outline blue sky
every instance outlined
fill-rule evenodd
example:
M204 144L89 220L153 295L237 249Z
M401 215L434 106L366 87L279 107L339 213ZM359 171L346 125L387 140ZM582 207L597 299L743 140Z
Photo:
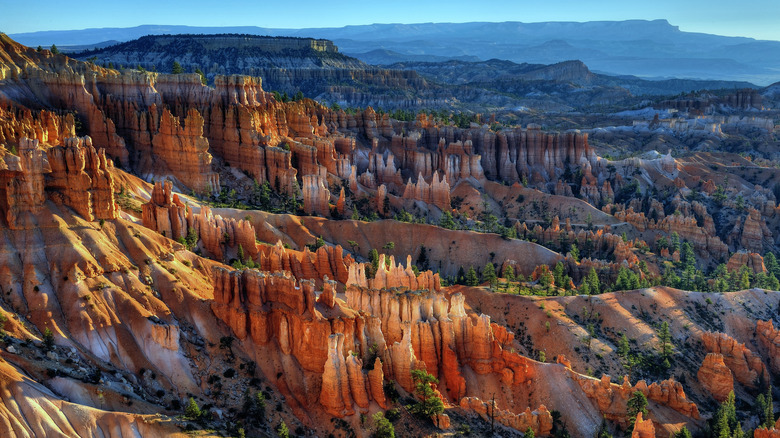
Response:
M345 0L334 2L319 0L268 1L192 0L184 2L160 0L136 0L124 2L90 0L65 2L50 0L11 1L0 0L0 31L11 34L44 30L63 30L108 27L129 27L145 24L180 24L198 26L236 26L247 25L282 28L321 27L340 27L345 25L379 23L462 22L475 21L583 21L639 19L666 19L684 31L701 32L731 36L744 36L762 39L780 40L780 0L649 0L641 1L611 0L487 0L477 1L451 0L444 2L398 0L388 1Z

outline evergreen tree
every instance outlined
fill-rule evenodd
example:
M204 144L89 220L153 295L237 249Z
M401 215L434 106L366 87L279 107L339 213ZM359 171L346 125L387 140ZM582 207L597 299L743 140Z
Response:
M775 423L772 387L773 386L769 385L765 397L765 402L766 404L763 417L763 424L768 428L773 427Z
M425 370L417 369L411 371L412 376L414 383L415 393L419 401L411 410L414 413L427 417L434 417L438 414L444 411L443 402L436 393L432 384L438 384L438 380L432 375Z
M466 275L464 270L462 266L460 266L456 277L456 283L459 284L465 284L466 280Z
M530 427L525 431L524 438L535 438L535 435L533 429Z
M776 277L780 276L780 264L779 264L775 254L769 251L764 257L764 261L767 272L774 274Z
M695 255L692 246L686 241L681 244L681 250L680 259L682 264L684 268L690 267L695 268L695 262L696 264Z
M609 432L607 425L606 418L603 418L597 438L612 438L612 436Z
M51 53L55 54L59 54L60 52L58 48L53 44L50 49Z
M646 408L648 403L646 396L640 391L635 391L627 402L627 420L629 424L628 430L629 434L633 429L637 414L641 412L646 417L648 413Z
M379 255L377 249L372 249L369 253L369 258L371 266L370 267L370 272L367 271L366 274L368 278L373 278L378 270L379 264Z
M668 323L664 321L661 326L659 330L658 336L661 343L661 356L664 361L665 368L669 368L670 364L669 363L671 357L673 353L673 345L671 341L671 336Z
M424 245L420 245L420 252L416 260L416 264L420 270L424 271L430 269L429 263L429 259L427 253L427 249Z
M188 420L195 420L200 417L201 411L197 403L191 396L185 406L184 415Z
M439 222L440 227L448 229L453 230L457 228L456 224L452 215L449 211L445 211L442 215Z
M511 265L507 264L504 268L502 273L502 277L510 281L514 281L515 279L515 275L514 270Z
M743 265L741 270L740 271L739 289L741 290L745 290L750 288L750 274L749 269L748 267Z
M277 430L277 434L278 434L280 438L289 438L289 429L285 422L283 420L278 427Z
M477 286L479 283L478 277L476 272L472 265L466 274L465 279L466 285L471 286Z
M184 73L184 69L182 67L178 62L174 60L172 64L172 74L179 74Z
M586 278L586 282L588 283L589 289L591 295L597 295L601 293L601 287L598 275L593 267L591 268Z
M711 436L719 438L732 438L732 431L739 433L738 429L742 429L737 421L735 403L735 397L733 391L729 393L729 394L727 399L723 402L711 421L711 428L712 432Z
M491 287L495 285L497 278L494 266L490 261L485 266L483 270L482 277L482 282L488 282L491 286Z
M579 262L580 255L579 250L579 249L576 244L577 243L572 243L569 251L572 257L575 262Z
M558 262L553 269L553 277L554 281L557 286L561 287L565 284L564 279L565 272L564 271L564 267L562 262Z
M628 339L625 333L624 332L618 342L617 354L621 357L625 357L629 354L630 350L630 347Z
M683 426L679 431L674 434L673 438L692 438L692 436L690 432L687 428L688 427Z
M385 416L383 412L377 412L373 417L374 424L373 427L373 438L395 438L394 426Z
M207 80L206 76L203 71L199 68L196 68L194 72L198 74L200 76L202 85L206 85L207 84Z

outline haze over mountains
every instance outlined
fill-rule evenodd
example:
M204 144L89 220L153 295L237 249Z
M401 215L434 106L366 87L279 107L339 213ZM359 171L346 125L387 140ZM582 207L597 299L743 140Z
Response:
M420 61L420 56L437 57L432 59L488 60L494 58L522 62L546 64L575 59L582 61L594 71L652 78L671 77L749 81L764 86L780 79L780 42L685 32L663 20L630 20L624 21L522 23L518 22L488 23L484 22L462 23L383 24L349 26L337 28L279 29L248 26L240 27L206 27L147 25L135 27L35 32L11 35L15 39L30 46L55 44L97 46L106 41L125 41L152 34L201 33L242 33L260 35L309 37L330 39L341 48L341 52L375 64L387 64L407 60Z
M585 110L597 106L633 105L648 96L673 95L693 90L755 88L750 82L678 79L650 81L631 76L611 76L593 73L580 61L566 61L553 64L522 64L496 59L472 62L459 60L418 62L410 61L384 66L373 66L339 52L338 48L327 40L291 37L272 37L243 34L193 35L181 34L177 35L151 35L106 47L69 54L74 58L108 67L142 69L157 72L172 72L173 63L178 63L185 72L202 71L209 82L218 75L237 74L261 77L265 88L292 96L300 92L328 105L336 103L346 107L371 107L389 110L399 109L454 108L485 112L516 108L531 108L549 111Z

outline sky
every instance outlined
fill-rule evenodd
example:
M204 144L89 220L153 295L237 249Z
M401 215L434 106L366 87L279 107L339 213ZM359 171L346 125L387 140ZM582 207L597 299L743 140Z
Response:
M345 0L330 2L323 0L255 0L250 2L230 0L189 0L185 2L162 0L135 0L128 2L97 0L63 2L59 0L0 0L0 31L9 34L49 30L67 30L110 27L132 27L143 24L209 26L253 26L279 28L335 27L360 24L488 21L492 22L511 21L531 22L554 21L586 21L640 19L665 19L683 31L708 33L727 36L740 36L780 41L780 0L649 0L641 1L619 0L450 0L446 1L396 0L389 1Z

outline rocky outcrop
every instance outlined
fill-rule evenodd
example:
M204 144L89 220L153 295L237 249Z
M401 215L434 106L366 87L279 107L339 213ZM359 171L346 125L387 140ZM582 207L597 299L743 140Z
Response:
M348 284L348 270L355 262L350 253L345 254L341 246L322 246L312 253L307 246L302 252L285 248L280 240L273 246L262 246L259 258L259 263L262 270L273 272L286 271L290 272L298 279L335 280L343 284Z
M400 288L412 290L433 290L438 291L442 288L438 272L434 274L430 271L426 271L416 274L412 268L411 255L407 256L407 263L405 268L400 264L396 264L394 256L387 257L385 254L381 254L379 258L378 268L373 279L367 279L365 271L365 266L360 264L354 264L349 267L349 271L347 285L356 285L362 287L373 289L381 289Z
M648 399L667 406L687 416L695 419L699 419L699 412L696 404L688 400L681 384L671 379L660 382L654 382L649 386L643 380L632 386L626 377L621 385L611 383L608 375L602 376L601 380L594 379L570 373L580 386L588 397L595 401L601 413L609 420L624 424L627 410L627 401L636 390L642 392Z
M211 170L212 155L208 152L209 142L203 135L204 119L196 109L191 108L183 120L172 115L167 108L162 111L159 120L159 127L152 140L153 153L164 162L176 178L192 189L198 192L219 192L220 188L218 175Z
M303 175L303 191L304 211L308 214L314 214L325 217L330 217L330 212L329 205L330 193L328 189L326 179L319 175Z
M4 162L0 163L0 210L3 214L7 226L12 229L26 229L34 227L34 221L30 216L37 214L45 201L44 182L44 173L51 170L44 151L38 147L40 143L36 140L23 139L20 141L18 157L10 154L5 156Z
M726 267L728 271L732 271L732 272L741 270L742 266L746 266L755 273L767 273L763 258L759 253L749 253L745 251L738 251L732 255L729 259Z
M434 205L443 211L448 211L451 209L450 192L450 187L445 177L439 180L438 172L434 172L430 185L425 180L420 173L416 183L412 185L411 178L406 185L403 194L403 199L411 199L420 201Z
M731 371L738 382L750 388L757 388L760 381L767 382L771 379L765 366L760 357L756 355L743 344L739 343L734 339L723 333L718 333L706 332L702 334L702 341L706 350L712 353L721 354L726 365Z
M604 228L593 230L584 230L574 231L568 218L565 227L561 227L559 218L555 215L549 228L544 228L538 224L529 230L525 223L517 223L515 227L520 238L535 239L540 242L559 242L564 241L578 244L581 248L588 244L596 250L591 252L591 257L597 257L607 259L611 256L617 264L625 262L630 266L640 261L633 250L634 246L643 242L623 241L621 236L609 232Z
M114 198L114 185L113 178L109 171L113 166L113 162L107 160L104 150L96 151L92 146L90 137L65 139L64 146L51 148L47 152L48 159L51 171L46 184L49 196L55 203L62 203L78 211L80 215L88 220L103 219L114 219L117 215L117 209Z
M728 237L729 244L742 248L750 252L759 253L764 253L764 243L771 244L773 241L773 235L759 211L749 207L747 215L742 218L738 219L731 233Z
M769 429L763 428L758 428L754 430L753 435L754 438L780 438L780 419L778 419L773 428Z
M631 438L655 438L656 436L655 428L654 428L652 420L649 419L645 420L643 418L642 412L638 412L634 424L634 428L632 432Z
M734 391L734 380L731 372L724 362L723 355L716 353L708 353L697 373L698 380L707 391L711 394L713 398L719 402L725 401L730 393Z
M225 260L229 257L237 256L239 245L246 254L254 258L259 252L254 226L246 219L237 220L232 218L224 218L219 215L214 215L209 207L202 206L200 212L195 214L190 211L187 217L187 226L195 231L199 238L199 246L219 260Z
M757 321L756 333L760 343L769 355L771 368L774 373L780 373L780 330L775 329L771 320L767 321L762 321Z
M42 110L34 112L28 109L15 108L0 104L0 145L17 145L24 139L37 140L42 144L53 145L60 145L64 139L75 136L75 120L72 113L61 115L51 111Z
M493 419L497 422L511 428L521 431L533 430L535 436L545 436L549 435L552 429L552 417L550 413L544 405L533 411L529 407L525 411L519 414L497 408L493 411L491 404L483 401L475 397L465 397L460 400L460 408L467 409L473 411L479 415L486 421Z
M156 231L164 236L176 240L187 236L187 209L176 194L172 194L172 183L167 180L163 183L158 181L153 188L150 201L142 206L142 225Z
M714 229L708 230L699 226L696 217L673 214L665 217L654 226L648 227L665 231L668 233L677 232L682 240L686 240L690 242L697 253L704 254L708 254L716 259L725 260L728 255L728 246L714 233Z

